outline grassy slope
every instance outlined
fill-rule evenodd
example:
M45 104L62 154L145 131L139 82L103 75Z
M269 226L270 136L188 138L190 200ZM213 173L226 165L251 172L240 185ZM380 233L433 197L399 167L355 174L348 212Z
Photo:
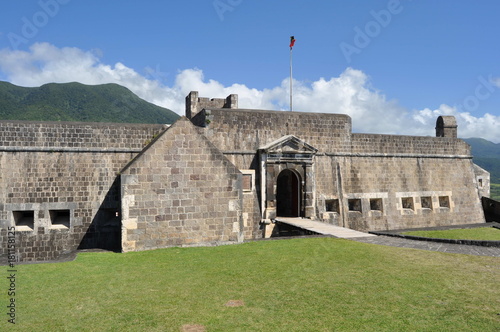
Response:
M490 227L480 227L482 228L464 229L458 229L434 231L413 231L402 233L407 235L434 238L453 239L462 240L460 239L469 240L477 240L496 241L500 241L500 230Z
M211 331L471 331L497 331L500 321L499 258L449 254L372 245L331 238L314 238L255 242L239 245L203 248L177 248L125 254L103 253L82 253L74 262L17 266L17 285L18 323L9 330L51 331L69 330L88 331L179 331L184 324L201 324ZM224 304L231 300L244 300L245 307L228 307ZM0 289L7 289L6 278L1 278ZM2 303L7 303L7 292L2 292ZM7 325L5 317L0 323L0 329Z
M6 82L0 82L0 119L7 120L61 121L110 122L151 123L173 123L179 116L168 109L157 106L142 100L125 87L115 84L107 84L92 86L76 83L57 84L53 83L34 88L19 87Z

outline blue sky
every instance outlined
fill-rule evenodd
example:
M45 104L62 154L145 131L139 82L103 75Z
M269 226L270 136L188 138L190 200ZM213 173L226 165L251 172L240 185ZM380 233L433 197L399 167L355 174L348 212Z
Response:
M482 137L500 143L500 48L498 39L500 2L491 0L478 1L382 0L358 1L336 0L315 1L203 0L166 1L154 0L130 1L122 0L27 0L23 1L4 1L0 13L0 79L22 86L38 86L45 83L78 81L87 84L116 83L124 85L146 100L182 113L184 97L190 90L199 90L201 97L224 97L232 92L240 94L240 107L288 110L289 38L293 34L297 40L293 50L294 111L348 113L353 119L353 129L358 132L422 135L433 135L436 117L442 114L456 115L459 125L459 135L463 137Z

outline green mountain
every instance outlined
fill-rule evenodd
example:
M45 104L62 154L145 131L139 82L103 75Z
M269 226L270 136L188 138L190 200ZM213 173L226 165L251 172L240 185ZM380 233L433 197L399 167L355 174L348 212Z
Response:
M157 106L143 100L126 88L117 84L89 85L74 82L61 84L53 83L31 88L17 86L7 82L0 81L0 120L59 121L108 122L131 123L173 123L179 116L171 110Z
M472 152L474 157L489 158L496 158L500 159L500 145L481 138L470 138L464 139L472 148Z
M480 138L467 138L469 139L464 139L471 147L473 158L474 163L478 165L486 170L490 172L491 182L494 183L500 184L500 145Z

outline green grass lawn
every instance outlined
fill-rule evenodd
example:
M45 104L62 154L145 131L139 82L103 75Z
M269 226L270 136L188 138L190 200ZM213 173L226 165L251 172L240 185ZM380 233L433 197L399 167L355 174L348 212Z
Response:
M440 230L426 231L412 231L401 233L407 235L434 238L452 239L475 240L500 241L500 230L492 227L479 227L481 228L461 229Z
M25 331L180 331L184 324L201 324L209 331L497 331L500 324L500 258L452 254L373 245L332 238L300 239L251 242L239 245L197 248L175 248L122 254L112 253L80 253L74 262L51 264L18 265L16 284L17 322L15 326L8 325L6 314L2 315L0 330ZM7 278L1 278L3 309L7 303ZM245 306L233 307L224 305L231 300L242 300ZM7 277L7 267L0 267Z
M495 200L500 201L500 184L496 184L492 183L490 185L490 194L491 198Z

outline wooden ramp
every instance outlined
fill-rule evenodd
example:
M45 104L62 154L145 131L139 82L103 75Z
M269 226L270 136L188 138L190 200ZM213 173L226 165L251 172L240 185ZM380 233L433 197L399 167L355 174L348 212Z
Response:
M350 229L312 220L303 218L293 218L279 217L274 220L278 222L290 225L324 235L330 235L339 238L348 238L371 237L375 237L376 235L366 233Z

